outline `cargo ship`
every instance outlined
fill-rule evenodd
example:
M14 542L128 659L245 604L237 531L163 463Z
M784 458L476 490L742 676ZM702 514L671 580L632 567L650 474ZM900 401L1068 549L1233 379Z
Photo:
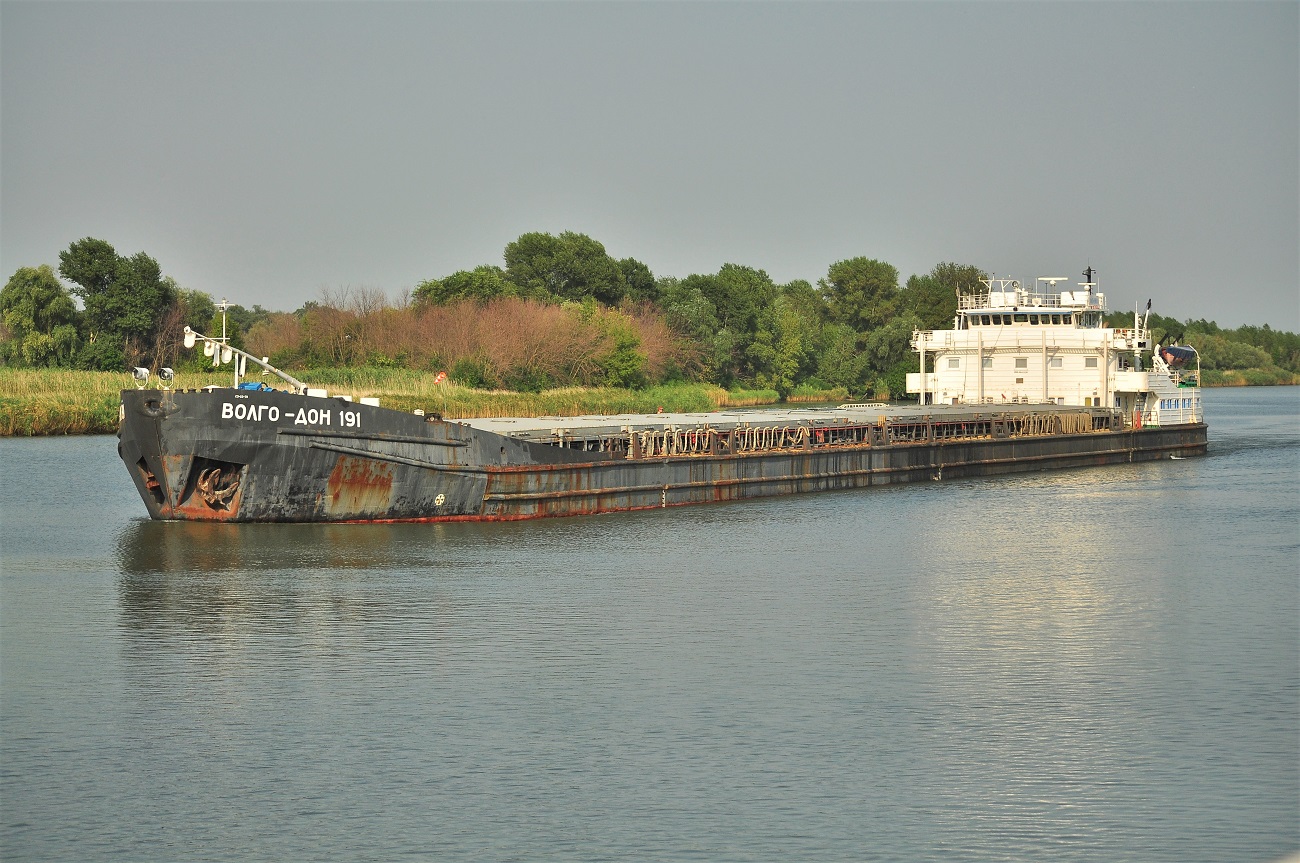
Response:
M850 403L833 408L759 409L704 413L448 420L433 412L392 410L370 399L334 396L220 340L186 329L185 344L233 367L231 388L179 389L170 370L162 369L156 387L148 370L137 369L138 389L122 391L118 451L152 519L245 522L363 522L488 521L591 514L907 483L1199 456L1208 448L1199 387L1199 359L1190 347L1151 345L1146 316L1136 311L1131 329L1104 326L1105 296L1095 291L1090 268L1076 290L1056 291L1058 278L1044 278L1034 291L1013 280L986 279L979 290L960 297L953 329L913 333L919 369L907 377L916 404ZM277 388L241 380L251 364L278 378Z

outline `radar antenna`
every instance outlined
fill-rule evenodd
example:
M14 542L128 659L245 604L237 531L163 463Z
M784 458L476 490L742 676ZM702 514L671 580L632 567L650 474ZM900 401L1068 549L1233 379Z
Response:
M1080 286L1085 287L1088 291L1090 295L1092 288L1097 285L1094 279L1096 272L1094 268L1089 264L1083 272L1086 281L1080 284Z

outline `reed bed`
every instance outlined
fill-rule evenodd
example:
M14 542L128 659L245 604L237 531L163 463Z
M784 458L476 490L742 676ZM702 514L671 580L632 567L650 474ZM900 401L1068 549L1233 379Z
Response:
M20 369L0 368L0 436L25 436L111 433L117 431L120 391L136 386L129 373L96 372L54 369ZM228 372L185 375L185 387L199 387L215 384L229 385L232 376Z
M1300 374L1295 373L1274 367L1267 369L1219 370L1203 370L1202 375L1202 386L1209 387L1273 386L1280 385L1300 385Z
M434 375L402 369L355 368L319 370L301 376L309 384L326 388L333 394L378 397L383 406L406 411L420 409L452 419L513 416L571 416L587 414L678 412L707 412L721 408L768 404L780 401L773 390L732 391L708 384L672 384L640 390L571 387L535 393L478 390L447 381L434 385ZM24 436L113 433L117 430L120 390L136 386L130 374L46 369L40 370L0 368L0 436ZM230 372L179 372L175 386L188 389L231 384Z
M785 397L785 401L789 403L843 403L850 400L850 394L847 387L834 387L825 389L810 387L806 385L799 385Z
M775 390L768 389L754 390L737 389L724 392L719 407L746 407L773 404L781 401L780 394Z

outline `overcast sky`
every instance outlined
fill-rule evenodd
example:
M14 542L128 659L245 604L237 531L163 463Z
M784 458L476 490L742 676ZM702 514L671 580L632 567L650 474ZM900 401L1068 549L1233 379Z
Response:
M762 268L778 281L821 278L836 260L863 255L895 264L902 280L950 259L1016 278L1079 275L1091 263L1114 310L1153 298L1160 313L1300 330L1300 3L874 3L4 3L0 5L0 269L49 263L78 237L104 238L126 255L145 250L181 285L247 305L290 310L330 288L376 286L393 295L426 279L500 260L504 246L523 232L575 230L600 240L612 256L639 258L659 276L715 271L726 261Z

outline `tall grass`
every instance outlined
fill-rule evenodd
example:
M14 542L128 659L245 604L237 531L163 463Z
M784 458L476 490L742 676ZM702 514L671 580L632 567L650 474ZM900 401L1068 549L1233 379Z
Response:
M404 411L419 409L454 419L513 416L565 416L599 414L712 411L719 408L774 403L780 399L775 391L729 391L709 384L671 384L641 390L573 387L530 393L476 390L447 381L434 385L434 375L402 369L354 368L318 370L303 377L310 385L326 388L333 394L380 398L381 405ZM0 368L0 436L17 436L112 433L117 430L120 390L136 386L129 374L60 370L29 370ZM224 372L179 373L175 386L190 389L211 385L230 386L230 373Z
M786 397L786 401L792 403L842 403L850 400L850 394L847 387L818 388L805 384L799 384Z
M1268 386L1273 385L1300 385L1300 375L1275 367L1263 369L1220 370L1202 370L1202 385L1210 387Z
M0 436L20 436L112 433L117 430L120 390L135 387L131 374L50 369L22 369L0 368ZM230 372L186 375L185 387L200 387L212 384L230 385Z

